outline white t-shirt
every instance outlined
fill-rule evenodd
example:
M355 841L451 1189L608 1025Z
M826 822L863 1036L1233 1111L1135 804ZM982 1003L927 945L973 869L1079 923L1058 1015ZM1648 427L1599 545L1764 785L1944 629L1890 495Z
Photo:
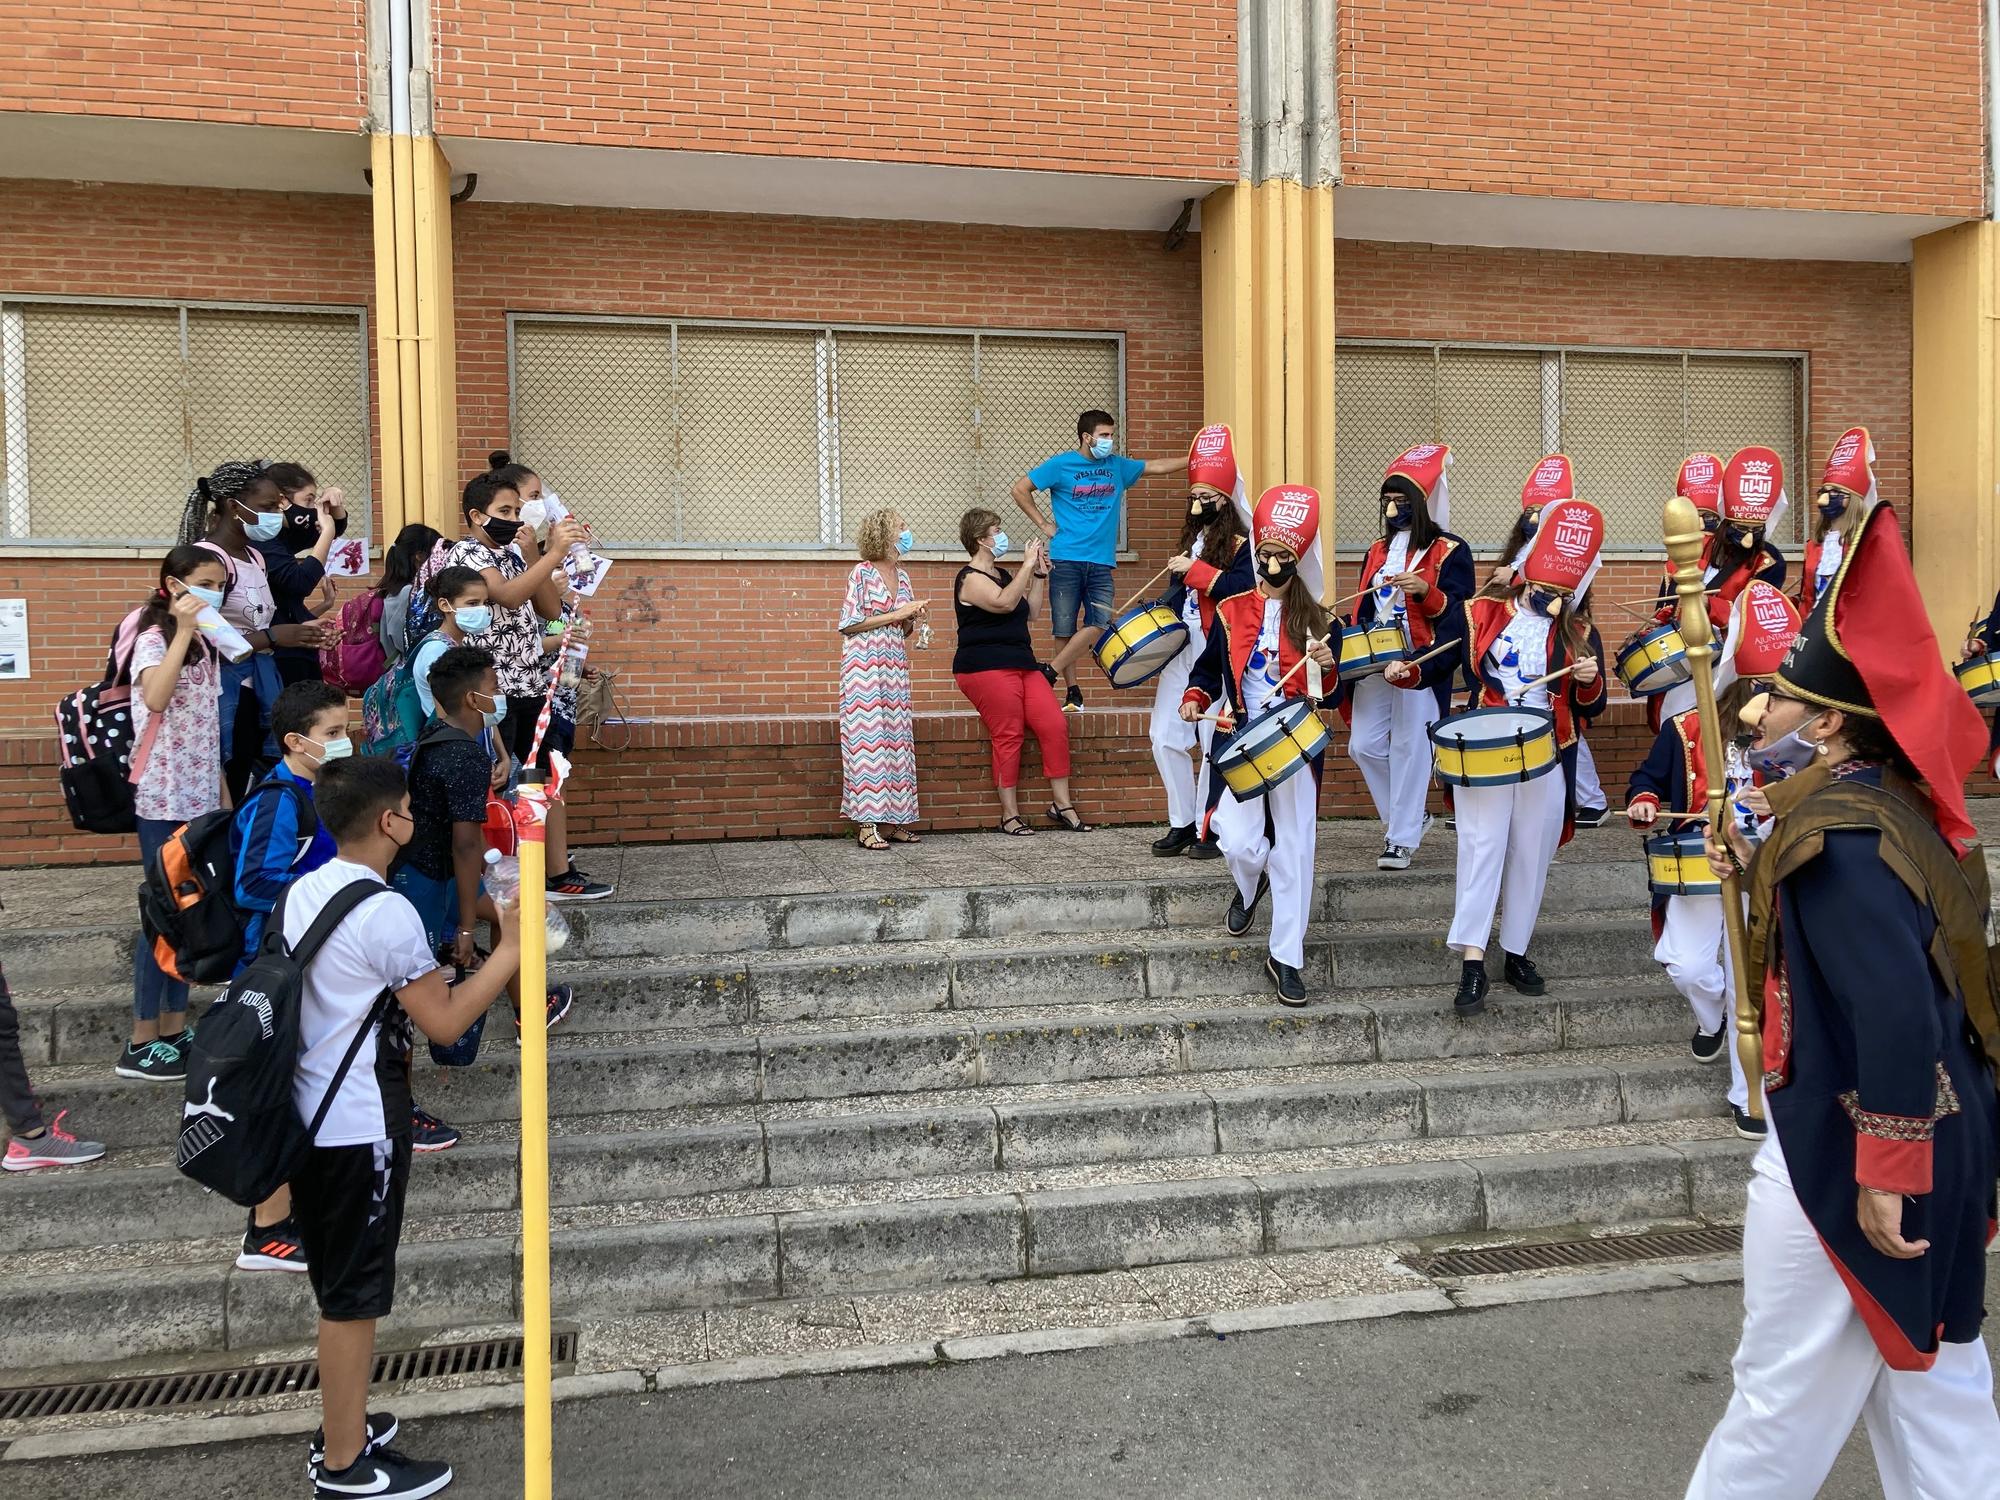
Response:
M1245 698L1244 711L1246 719L1256 716L1269 706L1275 696L1280 675L1279 665L1282 600L1273 598L1267 600L1257 643L1246 665L1243 681Z
M1520 692L1524 685L1548 674L1548 646L1552 631L1552 621L1521 608L1504 628L1487 653L1487 658L1493 665L1495 676L1509 702L1532 708L1547 709L1551 701L1547 684Z
M438 967L415 907L401 894L391 890L368 899L347 916L308 967L304 981L300 1023L301 1047L293 1095L303 1124L310 1124L350 1043L384 990L396 991ZM365 1145L409 1134L411 1116L407 1075L411 1033L409 1020L392 1000L379 1024L373 1049L364 1041L314 1142L321 1147ZM285 901L284 938L296 945L331 898L354 881L380 879L363 865L336 858L292 883Z

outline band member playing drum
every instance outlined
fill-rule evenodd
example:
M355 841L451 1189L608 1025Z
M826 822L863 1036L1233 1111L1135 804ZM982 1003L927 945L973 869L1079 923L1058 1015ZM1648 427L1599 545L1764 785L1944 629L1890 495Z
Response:
M1705 586L1712 590L1708 602L1711 619L1718 633L1725 628L1737 597L1754 577L1783 588L1786 565L1782 554L1765 537L1779 524L1789 504L1784 488L1782 460L1773 449L1753 446L1738 450L1724 467L1722 482L1722 521L1704 570Z
M1192 723L1220 699L1233 717L1233 737L1243 735L1255 719L1285 701L1307 697L1313 685L1302 658L1330 670L1336 661L1327 641L1329 615L1300 575L1300 562L1317 540L1321 497L1310 486L1274 486L1261 496L1254 514L1256 589L1220 602L1201 659L1193 666L1180 713ZM1243 936L1267 893L1273 899L1267 970L1285 1006L1305 1005L1303 940L1310 913L1322 758L1248 801L1225 789L1211 819L1236 888L1224 922L1231 937ZM1227 749L1219 733L1215 752L1219 762Z
M1599 564L1606 524L1596 506L1573 498L1547 504L1520 570L1521 584L1506 598L1483 592L1464 607L1464 668L1479 685L1480 708L1517 707L1549 714L1564 775L1536 775L1495 785L1459 784L1453 793L1458 832L1455 910L1447 942L1464 960L1454 1006L1465 1017L1482 1011L1489 984L1484 959L1497 908L1505 979L1519 994L1540 995L1547 986L1528 956L1550 862L1571 831L1571 776L1579 718L1601 712L1606 692L1600 663L1570 603L1588 588ZM1386 674L1397 686L1415 689L1417 673L1405 665Z
M1400 629L1413 656L1422 656L1436 641L1439 631L1456 629L1463 604L1476 587L1472 555L1462 540L1447 531L1449 448L1428 443L1405 451L1390 465L1381 487L1382 531L1362 562L1358 581L1364 592L1353 613L1354 625L1392 624ZM1377 869L1406 870L1423 836L1432 757L1427 728L1446 711L1456 665L1449 652L1421 665L1423 692L1399 692L1377 674L1358 678L1349 686L1350 754L1361 770L1386 835Z
M1701 557L1705 569L1714 549L1714 539L1720 527L1723 462L1717 455L1703 452L1689 455L1683 462L1676 480L1675 494L1691 501L1699 514L1705 535ZM1675 565L1668 558L1653 599L1656 620L1664 623L1676 620L1678 607L1674 590Z
M1843 433L1832 449L1817 492L1810 535L1806 545L1797 601L1800 612L1808 612L1837 571L1850 535L1879 498L1871 467L1876 455L1866 427L1854 427Z
M1851 547L1781 665L1760 724L1759 745L1805 742L1804 768L1764 790L1774 819L1761 846L1729 835L1728 861L1748 867L1750 984L1762 1003L1763 1079L1770 1129L1754 1160L1744 1228L1744 1328L1732 1363L1736 1389L1687 1489L1689 1500L1816 1495L1860 1416L1867 1425L1884 1494L1899 1497L1994 1497L2000 1430L1981 1325L1997 1174L1994 1063L2000 1044L1986 944L1986 870L1959 863L1972 836L1961 780L1979 757L1984 728L1940 657L1891 508L1877 505L1850 536Z
M1255 581L1240 481L1229 428L1219 424L1201 429L1191 444L1187 463L1189 482L1188 506L1175 556L1167 563L1174 581L1165 603L1180 614L1189 631L1189 645L1158 675L1150 725L1152 752L1166 791L1169 823L1168 832L1150 846L1156 856L1217 850L1212 836L1203 838L1199 825L1204 813L1211 813L1221 789L1209 766L1214 726L1211 720L1192 727L1181 718L1180 709L1192 665L1201 656L1219 601L1253 589ZM1190 756L1198 741L1204 758L1199 789Z
M1694 868L1700 893L1664 890L1656 879L1651 904L1656 958L1693 1011L1697 1028L1689 1046L1696 1061L1706 1064L1728 1057L1731 1079L1728 1095L1740 1136L1761 1139L1764 1123L1748 1115L1748 1094L1734 1040L1735 972L1724 951L1723 895L1706 890L1708 873L1697 819L1704 812L1707 782L1698 708L1674 715L1659 731L1647 759L1630 778L1626 816L1632 827L1678 840L1676 870ZM1752 826L1756 815L1738 807L1737 798L1760 779L1748 753L1749 735L1741 731L1740 715L1751 698L1765 691L1798 630L1799 616L1789 599L1771 585L1755 580L1739 597L1715 679L1719 687L1717 711L1725 748L1724 786L1735 816ZM1649 856L1657 842L1648 840Z
M1512 589L1519 567L1526 557L1528 547L1537 530L1543 509L1553 500L1573 498L1574 494L1573 468L1567 454L1552 453L1539 460L1522 485L1520 514L1501 546L1496 564L1488 573L1485 586L1504 593Z

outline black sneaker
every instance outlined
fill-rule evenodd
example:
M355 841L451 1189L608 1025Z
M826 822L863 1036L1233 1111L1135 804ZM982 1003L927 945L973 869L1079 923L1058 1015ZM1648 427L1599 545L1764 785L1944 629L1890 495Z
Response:
M1767 1120L1753 1117L1744 1110L1731 1105L1735 1132L1741 1139L1759 1141L1765 1138L1768 1126Z
M612 896L615 888L611 885L593 880L572 862L567 870L548 879L546 885L547 899L555 901L592 901Z
M367 1434L364 1453L386 1445L396 1437L399 1431L398 1419L390 1412L368 1413L366 1420ZM324 1427L315 1431L309 1447L308 1478L317 1479L319 1469L323 1466L325 1454Z
M114 1068L115 1075L122 1078L153 1082L183 1082L187 1075L186 1054L175 1045L156 1040L136 1049L128 1042Z
M1489 982L1483 960L1462 960L1461 978L1453 1001L1456 1014L1461 1017L1476 1016L1484 1011Z
M234 1262L238 1269L249 1271L305 1272L308 1268L306 1253L293 1219L289 1216L275 1225L264 1227L256 1225L253 1211L248 1222L241 1249Z
M546 998L545 1017L545 1029L552 1029L569 1014L573 1003L573 988L565 983L549 987ZM517 1013L515 1021L517 1036L521 1028L521 1019Z
M1578 809L1574 816L1575 826L1581 828L1595 828L1603 826L1608 821L1610 816L1608 808L1601 807L1597 808Z
M455 1147L462 1138L461 1133L424 1109L413 1104L412 1135L412 1151L419 1154L441 1152Z
M1377 870L1396 871L1407 870L1411 864L1412 852L1408 847L1385 843L1383 850L1376 862Z
M1293 1009L1307 1005L1307 991L1300 971L1294 966L1277 961L1274 957L1268 957L1266 964L1266 970L1276 987L1280 1003Z
M1197 839L1187 850L1187 857L1196 860L1211 860L1221 858L1222 853L1216 840L1211 836Z
M1248 931L1257 909L1269 888L1269 877L1267 873L1261 875L1256 891L1248 905L1244 904L1239 888L1234 894L1225 919L1226 931L1233 937L1239 937Z
M417 1500L437 1493L452 1483L455 1474L448 1464L413 1459L392 1448L378 1447L366 1452L345 1470L334 1471L321 1468L315 1479L317 1500L344 1500L348 1497L367 1497L371 1500Z
M1077 713L1083 710L1083 697L1079 686L1072 685L1067 688L1063 704L1063 712L1068 713Z
M1710 1064L1722 1059L1724 1041L1728 1028L1725 1022L1725 1026L1712 1033L1697 1030L1690 1041L1690 1048L1694 1061L1703 1064Z
M1540 996L1546 992L1546 983L1534 964L1524 955L1504 954L1503 976L1505 981L1520 994L1531 996Z
M1166 834L1153 842L1150 847L1155 856L1168 857L1178 855L1198 841L1195 824L1180 826L1170 826Z

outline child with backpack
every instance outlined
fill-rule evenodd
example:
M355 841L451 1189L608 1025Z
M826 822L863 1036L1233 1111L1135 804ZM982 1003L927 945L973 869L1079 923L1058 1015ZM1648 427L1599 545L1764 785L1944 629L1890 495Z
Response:
M486 581L476 572L466 567L446 566L432 576L424 592L440 622L412 643L397 666L364 696L364 721L368 728L370 753L391 753L407 766L416 743L435 709L434 697L428 679L437 660L450 649L471 644L474 637L487 633L494 619ZM502 747L500 764L509 766Z
M135 823L142 861L149 866L180 826L227 803L218 710L224 662L195 624L203 606L220 606L228 582L226 564L213 550L184 544L173 549L161 562L157 589L139 610L131 663L134 748L132 755ZM114 1067L121 1078L174 1083L186 1076L188 985L162 969L149 942L141 941L134 951L134 1018L129 1041Z

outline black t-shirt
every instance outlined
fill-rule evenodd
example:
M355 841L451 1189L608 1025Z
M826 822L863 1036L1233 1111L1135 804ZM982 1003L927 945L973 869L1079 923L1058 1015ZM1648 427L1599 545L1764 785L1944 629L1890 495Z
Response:
M452 826L454 822L483 823L493 767L492 756L479 741L457 730L452 736L421 745L413 759L410 775L411 810L415 828L404 858L418 872L435 880L453 877Z
M1037 664L1029 633L1029 605L1024 597L1009 614L998 614L967 602L962 593L968 576L982 571L969 565L961 569L953 582L957 640L951 671L958 675L991 670L1034 670ZM994 564L1002 590L1011 583L1013 575L1002 566Z

